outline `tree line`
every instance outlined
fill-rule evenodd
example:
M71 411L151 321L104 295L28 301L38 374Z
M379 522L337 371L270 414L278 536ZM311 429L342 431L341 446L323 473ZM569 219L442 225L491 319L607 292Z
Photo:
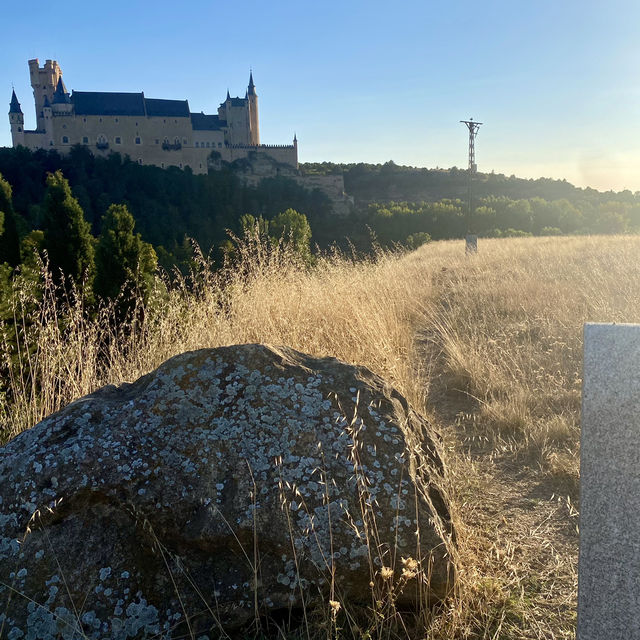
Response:
M170 273L176 267L187 271L193 256L193 241L218 265L231 250L229 233L241 235L246 215L269 222L289 209L302 213L310 227L309 246L327 250L332 245L367 253L375 243L387 247L400 244L412 248L427 240L463 237L466 231L466 172L456 168L446 170L403 167L390 162L381 165L320 163L300 165L305 174L344 174L346 192L355 197L355 206L349 216L332 216L330 199L318 190L308 191L290 179L281 176L265 179L257 186L244 185L233 164L205 175L195 175L189 170L141 166L114 153L107 158L95 158L85 147L77 146L64 157L53 151L0 148L0 173L11 187L14 214L0 214L0 262L14 266L21 260L20 253L32 252L45 241L37 234L49 227L49 260L55 265L54 231L48 201L48 176L61 172L88 225L88 233L100 239L105 224L132 228L124 210L132 216L140 242L152 246L157 263ZM525 180L493 174L479 174L474 184L475 200L473 231L484 236L636 232L640 226L640 194L603 192L578 188L563 180ZM113 265L95 269L96 290L112 296L124 276ZM62 270L72 270L72 264L64 264Z
M104 217L112 203L126 206L135 219L136 227L143 240L154 247L160 264L167 270L188 265L191 254L191 240L196 242L206 256L212 251L214 260L222 261L228 232L241 233L241 217L248 213L270 219L290 208L304 213L318 232L318 240L323 244L324 222L330 215L331 207L328 197L318 190L308 191L287 178L275 177L263 180L260 185L254 187L243 184L233 167L228 166L207 175L195 175L189 170L140 165L115 153L105 158L95 158L86 147L75 146L63 157L54 151L0 148L0 173L12 187L17 233L22 238L34 229L41 229L45 214L44 203L47 175L61 170L80 206L94 236L100 235ZM0 264L6 259L0 253Z
M538 197L514 200L505 196L490 196L476 199L470 228L476 234L487 237L498 237L540 235L640 233L640 201L633 203L616 200L588 201L575 204L565 198L551 201ZM382 245L404 244L406 240L417 233L426 234L434 240L464 237L467 229L467 203L459 199L443 199L436 202L400 202L370 203L364 208L363 217Z
M301 172L311 175L344 175L345 191L361 203L396 201L435 201L446 198L465 200L467 192L467 170L455 167L444 169L438 168L434 169L397 165L392 160L383 164L356 163L342 164L325 162L300 164ZM600 202L613 201L633 204L639 202L640 194L627 190L615 193L611 191L603 192L590 188L579 188L564 180L546 178L525 179L493 172L487 173L479 172L474 179L474 192L478 197L503 196L514 200L540 198L551 201L565 199L577 206L587 202Z

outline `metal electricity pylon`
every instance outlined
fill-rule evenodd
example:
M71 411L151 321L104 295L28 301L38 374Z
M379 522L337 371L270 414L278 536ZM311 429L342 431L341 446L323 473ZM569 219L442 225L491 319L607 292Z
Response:
M479 128L483 123L474 121L471 117L468 121L459 121L467 126L469 133L469 153L468 176L468 202L467 225L467 252L477 252L477 238L473 233L473 201L472 186L473 178L477 170L477 166L475 162L475 138L478 132Z

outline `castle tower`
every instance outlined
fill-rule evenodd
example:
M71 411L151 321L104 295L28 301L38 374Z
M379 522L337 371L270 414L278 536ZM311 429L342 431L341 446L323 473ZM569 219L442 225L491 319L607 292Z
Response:
M13 147L20 145L24 145L24 116L14 90L13 89L10 105L9 115L10 127L11 125L12 141Z
M39 59L29 60L30 79L34 94L37 126L37 130L41 132L45 130L45 121L43 112L45 97L52 103L58 82L62 75L62 72L57 62L53 60L47 60L41 69L39 65Z
M250 127L249 144L254 145L259 145L260 143L258 107L258 98L252 76L252 71L250 71L250 78L247 93L249 112L249 121Z

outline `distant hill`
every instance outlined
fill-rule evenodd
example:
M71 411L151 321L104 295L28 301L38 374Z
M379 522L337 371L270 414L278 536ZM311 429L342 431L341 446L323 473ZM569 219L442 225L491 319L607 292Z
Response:
M465 199L467 195L467 170L455 167L448 169L432 169L398 165L390 161L383 164L352 163L346 164L324 162L320 163L300 163L300 171L309 174L343 174L347 193L361 203L395 201L436 201L442 199ZM601 201L614 200L631 204L640 202L640 194L635 194L628 190L620 192L601 192L591 188L579 188L566 181L546 178L526 179L500 174L479 172L474 181L474 193L477 197L500 196L517 199L543 198L547 200L567 199L574 203L582 200Z
M325 249L334 244L350 251L370 252L373 242L387 247L398 243L411 247L431 239L462 238L467 230L467 173L461 169L427 169L387 164L363 164L307 163L299 166L304 175L343 174L346 192L355 200L350 215L334 216L329 198L318 189L309 190L283 175L264 179L252 185L245 184L233 164L223 164L222 169L202 176L174 167L167 169L140 165L115 153L107 158L95 158L86 148L77 146L63 157L54 151L0 148L0 172L12 187L18 232L22 238L33 229L41 229L46 173L62 170L83 210L94 237L99 234L103 216L111 204L126 204L143 239L155 247L161 262L167 269L176 264L188 264L192 250L188 237L197 241L204 253L220 257L230 231L240 233L240 219L246 214L269 219L290 208L306 215L312 231L311 245ZM578 188L563 180L527 180L511 176L479 173L474 182L475 206L472 231L483 236L637 232L640 228L640 193L625 191L617 193Z

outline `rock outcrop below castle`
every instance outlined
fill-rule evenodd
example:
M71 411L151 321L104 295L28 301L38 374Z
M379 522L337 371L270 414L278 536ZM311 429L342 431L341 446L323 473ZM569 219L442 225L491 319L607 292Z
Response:
M397 594L397 606L412 606L417 596L443 598L453 586L454 575L449 553L453 533L441 484L444 472L434 435L402 396L369 371L328 358L317 359L289 349L244 345L184 353L132 384L106 388L77 401L15 438L0 453L0 594L0 622L6 637L85 637L89 638L192 637L231 628L278 610L307 606L334 591L345 602L371 603L371 580L400 579L400 557L413 557L416 571ZM387 576L375 578L385 566Z

